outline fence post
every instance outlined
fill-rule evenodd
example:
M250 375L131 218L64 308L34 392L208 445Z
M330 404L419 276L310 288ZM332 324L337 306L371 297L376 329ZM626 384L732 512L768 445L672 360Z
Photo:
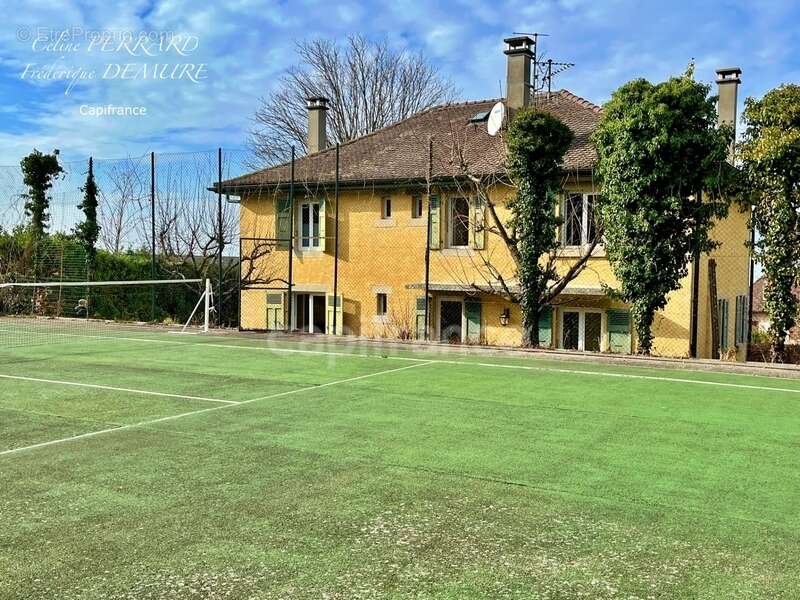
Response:
M429 303L430 267L430 244L432 224L431 223L431 189L432 167L433 139L429 138L428 160L427 183L427 228L426 239L425 262L425 282L424 295L425 303L424 326L424 340L428 341L430 337L429 326L429 314L430 308Z
M295 147L292 145L291 152L290 183L289 192L289 236L288 279L287 286L288 290L287 309L288 314L286 319L285 328L287 331L291 331L292 312L293 305L292 292L292 273L294 245L294 194L295 172Z
M332 334L337 335L337 317L339 308L338 304L338 268L339 246L339 187L340 165L340 146L337 142L335 157L335 189L334 193L335 197L335 226L334 269L333 294L333 300L334 304L333 311L333 321Z
M218 285L216 301L217 319L217 325L222 327L223 291L223 257L224 243L222 209L222 148L218 147L218 180L217 189L218 193L217 206L218 248Z
M156 251L155 226L155 152L150 152L150 179L151 229L151 279L156 280ZM155 309L156 305L156 290L155 285L151 285L151 321L155 322L156 318L156 313Z
M745 362L750 359L750 350L752 342L753 312L753 291L754 279L755 257L755 223L752 214L754 207L751 206L751 229L750 252L749 286L748 295L747 318L747 327L746 350Z

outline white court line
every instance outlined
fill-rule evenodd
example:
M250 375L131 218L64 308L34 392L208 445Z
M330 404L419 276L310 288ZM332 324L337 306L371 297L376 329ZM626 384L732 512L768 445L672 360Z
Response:
M277 398L333 386L422 366L429 363L417 363L403 367L376 372L312 386L277 393L230 404L202 409L135 423L86 433L74 436L49 441L3 451L0 451L0 456L15 454L25 451L88 438L97 436L156 424L181 418L239 406L269 399Z
M384 356L377 354L363 354L317 350L297 349L263 346L249 346L237 344L227 344L195 342L114 336L105 337L66 333L57 335L98 339L110 339L115 340L212 347L213 348L228 348L285 353L335 356L355 358L382 358L389 360L438 364L461 365L468 365L492 368L513 369L604 377L634 379L746 389L800 394L800 388L797 389L711 381L664 376L630 374L526 365L516 365L439 359L432 359L392 356ZM747 377L747 374L714 373L721 376L729 375ZM750 376L767 377L762 375L754 374Z
M85 383L20 376L0 374L0 378L32 382L71 386L130 393L163 397L203 401L228 404L237 404L240 402L203 397L142 390L136 389Z

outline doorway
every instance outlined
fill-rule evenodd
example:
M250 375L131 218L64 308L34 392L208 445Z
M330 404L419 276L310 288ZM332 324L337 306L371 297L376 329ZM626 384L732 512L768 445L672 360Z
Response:
M598 352L602 350L602 343L603 315L601 310L579 309L564 309L561 316L561 348L568 349Z
M459 299L441 299L439 305L439 340L451 343L461 343L463 339L462 334L463 329L462 325L463 321L463 302Z
M294 330L302 332L315 333L325 333L326 320L325 307L325 296L321 294L299 293L295 295L294 310Z

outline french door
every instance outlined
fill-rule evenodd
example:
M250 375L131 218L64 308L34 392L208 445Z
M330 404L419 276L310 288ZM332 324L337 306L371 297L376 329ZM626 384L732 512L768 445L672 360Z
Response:
M588 351L600 351L602 347L602 324L603 316L601 311L586 309L564 309L561 314L561 348Z

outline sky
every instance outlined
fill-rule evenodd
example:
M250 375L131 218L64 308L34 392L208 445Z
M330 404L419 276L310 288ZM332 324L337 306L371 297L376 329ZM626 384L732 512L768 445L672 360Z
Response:
M554 84L601 105L621 83L641 76L656 82L684 71L689 60L695 60L697 80L713 83L717 67L739 66L743 71L740 97L757 96L782 83L800 81L800 3L795 0L711 2L680 0L654 2L627 0L449 0L436 4L419 0L379 2L296 0L278 2L170 0L83 1L75 0L0 0L4 22L0 35L0 165L14 165L34 147L47 152L58 147L64 160L134 156L150 152L245 148L259 98L269 93L282 73L295 62L295 41L315 37L343 40L352 32L387 41L392 48L424 52L437 69L456 84L459 99L472 100L502 96L505 71L502 39L516 32L543 32L540 49L551 59L576 64L557 78ZM107 106L127 107L128 115L93 114ZM133 44L143 33L148 44Z

